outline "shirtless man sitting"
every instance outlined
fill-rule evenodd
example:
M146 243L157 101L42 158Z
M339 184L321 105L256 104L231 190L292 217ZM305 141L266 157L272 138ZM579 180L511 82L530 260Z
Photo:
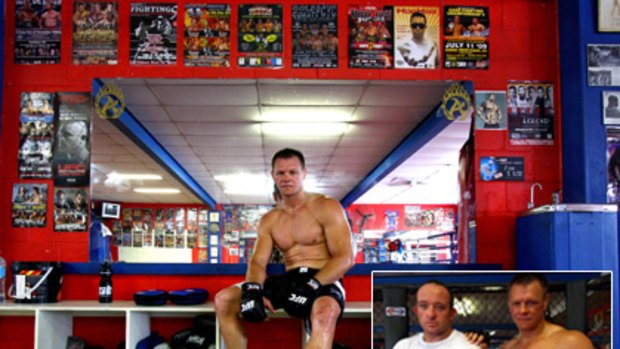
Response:
M530 273L520 273L513 278L508 287L508 306L513 320L519 332L517 336L502 345L501 349L593 349L592 343L584 334L578 331L568 330L560 326L551 323L546 320L544 314L549 301L546 278L542 274Z
M308 319L312 334L306 348L331 348L337 322L344 309L345 293L340 280L354 263L350 230L342 207L336 200L316 193L311 193L303 191L303 181L307 174L303 155L297 150L287 148L277 152L272 159L272 177L282 197L282 201L260 219L254 253L248 265L245 282L224 289L215 296L215 306L223 338L228 349L247 348L247 339L241 317L247 322L260 322L267 318L266 309L272 312L281 307L292 316ZM267 277L266 270L274 245L282 252L286 273L283 277Z

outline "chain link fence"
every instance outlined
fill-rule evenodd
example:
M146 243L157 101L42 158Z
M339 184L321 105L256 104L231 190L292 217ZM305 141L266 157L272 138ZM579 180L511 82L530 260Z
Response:
M489 348L499 348L501 344L515 336L518 332L512 321L507 304L507 284L487 284L481 285L449 285L454 295L454 304L457 314L452 326L464 332L471 331L484 332L488 340ZM610 276L608 274L599 278L586 280L586 315L587 329L585 333L590 337L596 348L604 349L611 348L610 341L611 325L611 289ZM546 315L549 321L562 326L567 326L567 297L566 293L567 282L550 284L549 288L550 300ZM384 309L382 288L375 285L373 303L373 349L392 349L384 347ZM408 287L406 306L408 310L409 336L422 331L417 319L412 310L415 300L416 286Z

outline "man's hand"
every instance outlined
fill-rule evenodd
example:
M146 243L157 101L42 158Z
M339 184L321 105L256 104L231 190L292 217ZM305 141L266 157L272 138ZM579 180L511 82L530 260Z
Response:
M240 305L240 312L243 319L249 322L261 322L267 317L264 304L262 287L260 284L252 282L246 282L242 284L242 299Z
M472 344L477 346L482 349L487 349L488 345L485 340L485 336L483 333L473 332L465 332L464 334L469 342Z
M311 277L304 283L294 283L289 290L286 303L284 307L285 311L291 316L301 318L308 318L310 315L313 303L316 297L317 292L320 288L322 286L318 280L312 277Z

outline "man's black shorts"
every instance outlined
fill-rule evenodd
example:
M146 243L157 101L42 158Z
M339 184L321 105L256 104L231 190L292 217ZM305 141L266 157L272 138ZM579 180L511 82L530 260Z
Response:
M265 297L270 300L275 309L283 308L287 300L290 288L298 284L305 284L309 278L315 275L320 270L302 267L288 271L285 275L268 277L265 281L263 288ZM317 297L328 296L336 300L340 306L341 311L340 316L342 316L345 304L345 291L341 279L334 283L322 286L318 291Z

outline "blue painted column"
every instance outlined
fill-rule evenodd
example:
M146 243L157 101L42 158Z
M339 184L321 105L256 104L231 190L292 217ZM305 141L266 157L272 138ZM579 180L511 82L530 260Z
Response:
M620 44L620 33L598 32L598 1L584 0L557 0L558 10L560 49L563 148L563 187L564 201L571 203L587 203L594 204L606 202L607 170L605 128L602 121L603 105L602 91L607 90L620 90L620 86L610 87L587 86L587 44ZM620 319L618 270L614 270L613 301L613 323L618 324ZM614 335L612 347L620 347L620 339Z
M560 42L561 88L563 145L563 191L564 201L568 203L606 203L607 170L605 130L602 121L602 90L619 89L618 87L588 87L587 82L587 44L620 44L620 34L612 33L598 33L597 28L597 1L581 0L558 0L558 10Z

